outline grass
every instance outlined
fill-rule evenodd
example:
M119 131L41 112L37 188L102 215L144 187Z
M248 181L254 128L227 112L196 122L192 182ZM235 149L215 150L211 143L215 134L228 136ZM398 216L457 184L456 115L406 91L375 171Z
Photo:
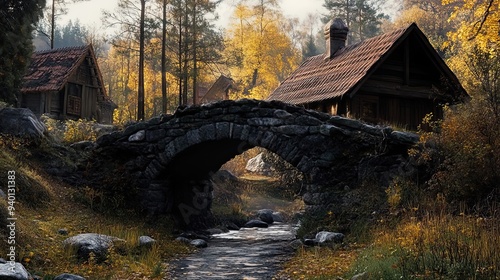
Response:
M0 137L0 181L7 182L6 175L8 170L16 170L16 195L15 214L18 219L16 223L16 247L17 259L32 273L46 279L50 279L62 273L74 273L89 279L164 279L169 260L190 252L190 248L183 244L173 240L171 223L167 218L158 220L156 224L149 224L138 214L131 210L121 210L119 214L113 215L95 211L86 203L82 203L80 198L87 195L85 191L68 186L50 177L41 170L37 159L33 157L31 151L15 139ZM102 263L97 263L91 259L83 263L78 262L71 251L63 247L62 241L70 236L91 232L112 235L126 240L124 245L112 248L106 261ZM138 247L138 238L142 235L149 235L157 240L156 245L146 250ZM3 229L7 215L6 206L3 200L0 206L0 217ZM0 248L3 256L7 253L7 242L2 242ZM68 229L69 235L65 236L58 233L61 228ZM7 232L0 231L1 238L5 241Z
M21 141L0 136L0 182L6 182L7 170L16 170L17 201L16 206L17 225L16 246L17 258L29 271L46 279L50 279L62 273L72 273L81 275L88 279L165 279L169 261L191 251L187 246L172 240L172 225L169 220L159 220L155 225L145 223L143 217L131 210L109 211L95 211L93 202L102 194L92 192L89 188L76 189L61 183L46 175L39 166L41 151L29 148ZM369 213L381 196L385 195L390 212L405 213L397 217L389 213L374 222L360 219L351 224L346 243L335 247L311 248L300 248L293 259L285 264L281 276L288 279L346 279L363 272L368 279L500 279L500 212L497 204L488 205L490 216L471 215L461 210L459 214L446 210L446 202L437 199L434 206L427 202L419 208L402 206L409 196L403 191L410 188L403 184L397 184L384 191L373 192L358 211ZM286 213L301 211L303 204L287 194L278 181L258 176L245 176L240 186L222 186L222 200L214 202L213 211L217 214L243 220L255 209L269 208ZM60 228L66 228L71 236L81 233L93 232L115 236L125 240L124 244L112 248L106 262L98 263L91 259L82 263L76 260L73 253L62 246L62 241L68 237L57 233ZM138 238L142 235L151 236L159 242L147 251L138 247ZM8 216L7 206L3 200L0 204L1 238L6 239L5 223ZM335 217L327 212L325 221L335 227ZM45 152L53 153L52 146L41 144ZM0 252L7 252L7 244L3 241ZM69 158L67 164L74 164Z
M298 250L293 258L285 266L281 274L292 279L349 279L356 275L364 273L364 279L500 279L500 205L493 200L475 207L482 212L467 211L465 204L451 205L440 195L433 199L413 185L399 181L384 192L369 191L373 196L351 210L356 213L360 211L371 213L370 209L376 204L381 210L385 195L387 210L370 220L356 219L348 227L344 248L303 248ZM335 217L330 217L327 213L322 221L306 220L306 228L312 229L330 224L335 229ZM339 259L340 253L344 258Z
M289 278L294 279L314 279L318 280L323 279L336 279L337 277L341 277L350 271L351 265L358 256L362 246L353 243L351 246L347 247L340 246L335 248L329 247L302 247L298 249L294 258L290 261L286 263L279 276L285 279Z
M500 243L499 221L495 219L487 219L471 216L456 216L449 214L438 214L436 215L429 215L419 220L410 218L403 221L393 230L384 229L379 230L373 243L362 253L360 258L353 265L352 274L366 272L371 278L384 279L500 279L500 254L498 250Z
M212 207L212 211L219 220L230 220L238 224L246 222L248 218L254 215L256 210L265 209L271 209L275 211L281 212L285 220L290 220L293 214L301 211L304 206L301 198L294 198L290 196L286 189L282 187L279 181L273 178L258 175L246 174L238 178L240 179L236 186L234 183L228 185L220 184L216 186L214 192L216 198Z
M419 217L410 214L406 215L396 224L386 220L380 220L376 226L364 229L372 234L370 243L358 244L354 242L348 246L337 248L302 248L297 251L293 259L286 264L282 273L291 279L337 279L349 279L355 275L365 273L364 279L485 279L500 279L500 221L496 215L488 218L478 216L461 214L457 215L441 211L433 211Z

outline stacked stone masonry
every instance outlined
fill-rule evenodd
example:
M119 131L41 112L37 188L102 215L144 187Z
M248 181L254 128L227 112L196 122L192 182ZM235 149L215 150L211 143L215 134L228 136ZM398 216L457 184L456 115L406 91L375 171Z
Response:
M97 141L96 153L116 155L124 162L128 171L141 187L141 205L152 214L174 212L191 222L194 215L201 217L208 212L211 204L211 192L210 175L217 171L226 161L252 147L262 147L278 155L301 171L305 176L307 190L303 198L311 212L339 202L336 193L341 193L345 186L355 186L360 180L360 165L369 159L384 158L384 165L377 169L387 178L391 172L400 171L407 162L407 149L419 141L418 135L406 132L394 131L389 127L369 125L356 120L321 113L275 101L239 100L221 102L205 105L180 108L172 115L163 115L144 122L133 124L121 131L102 136Z

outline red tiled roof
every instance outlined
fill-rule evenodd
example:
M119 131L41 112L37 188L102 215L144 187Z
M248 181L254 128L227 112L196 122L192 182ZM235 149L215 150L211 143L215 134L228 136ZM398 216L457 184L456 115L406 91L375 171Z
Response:
M23 84L21 91L25 93L47 91L59 91L66 83L68 79L75 69L85 57L91 46L72 47L38 52L35 52L32 56L30 64L23 79Z
M282 82L268 98L268 100L278 100L293 104L301 104L325 100L340 97L354 89L389 51L398 42L413 28L418 28L414 23L405 28L371 38L357 44L349 45L335 53L331 59L325 58L324 54L319 55L306 59L287 79Z

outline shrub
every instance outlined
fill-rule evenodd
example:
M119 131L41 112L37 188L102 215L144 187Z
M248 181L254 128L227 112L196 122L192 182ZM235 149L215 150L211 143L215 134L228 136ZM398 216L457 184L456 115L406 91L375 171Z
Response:
M80 119L76 121L72 120L66 120L66 127L63 140L68 143L73 143L81 141L96 141L96 134L93 128L95 124L95 121L89 121Z
M387 201L389 209L392 213L397 213L397 211L405 211L418 208L426 203L429 199L426 194L422 192L422 188L417 184L416 180L409 178L395 177L385 191L387 197Z
M474 98L470 103L459 105L452 109L446 109L446 117L440 124L439 131L424 135L424 141L436 143L440 153L440 163L437 171L429 182L430 187L437 193L442 192L448 200L466 201L471 205L491 195L498 195L500 175L500 140L500 120L489 110L486 102Z
M49 136L50 136L59 142L63 142L62 141L64 137L64 130L65 132L64 122L51 118L46 115L42 115L40 120L44 123L47 128Z
M53 119L44 115L42 116L42 120L47 127L49 134L56 140L60 142L73 143L83 141L95 141L97 137L97 133L94 129L96 122L82 119L61 121L59 120Z

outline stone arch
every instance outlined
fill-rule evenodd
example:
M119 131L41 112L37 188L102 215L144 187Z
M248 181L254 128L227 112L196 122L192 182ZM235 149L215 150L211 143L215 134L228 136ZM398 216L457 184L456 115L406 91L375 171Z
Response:
M261 147L276 154L303 173L306 181L308 180L306 164L300 164L302 160L308 160L307 153L297 145L299 140L273 131L244 124L239 124L231 122L218 122L211 124L206 124L190 130L185 134L177 137L168 143L163 150L159 152L146 169L145 174L150 183L149 189L155 189L155 197L165 197L166 201L156 201L158 210L152 210L156 212L162 212L166 210L175 214L183 224L190 225L194 227L203 227L205 222L210 215L211 197L212 186L210 180L210 175L219 170L222 165L236 156L253 147ZM205 161L203 157L204 153L211 160ZM158 192L163 192L160 196Z
M224 101L207 105L179 108L174 115L163 116L129 126L125 130L106 135L97 140L97 152L122 162L139 183L141 196L141 205L152 214L175 210L181 208L179 216L200 216L199 220L203 220L203 215L209 207L210 186L206 187L204 175L216 170L224 163L236 155L251 147L262 147L276 154L303 173L306 180L306 193L303 198L309 209L323 208L339 201L337 196L346 185L355 184L359 177L358 168L367 159L384 156L384 165L373 169L382 170L395 168L408 147L415 144L419 138L416 134L394 131L390 128L365 124L358 121L317 112L275 101L269 102L254 100L241 100L237 101ZM200 162L196 169L201 173L193 178L192 173L182 173L182 169L188 169L193 162ZM196 187L184 193L177 190L188 188L185 184L189 180L195 180ZM211 157L206 165L197 157L202 151Z
M229 154L229 158L224 158L222 163L226 162L235 156L242 153L250 148L259 147L266 149L276 154L289 163L304 173L311 171L305 165L300 163L307 153L297 146L295 140L275 132L268 130L260 130L256 127L228 122L219 122L212 124L206 124L191 130L184 135L177 137L166 145L163 151L160 151L155 158L146 169L148 179L153 180L159 176L171 165L175 158L184 153L192 147L206 143L215 143L220 142L225 143L232 140L236 147L231 147L233 151Z

